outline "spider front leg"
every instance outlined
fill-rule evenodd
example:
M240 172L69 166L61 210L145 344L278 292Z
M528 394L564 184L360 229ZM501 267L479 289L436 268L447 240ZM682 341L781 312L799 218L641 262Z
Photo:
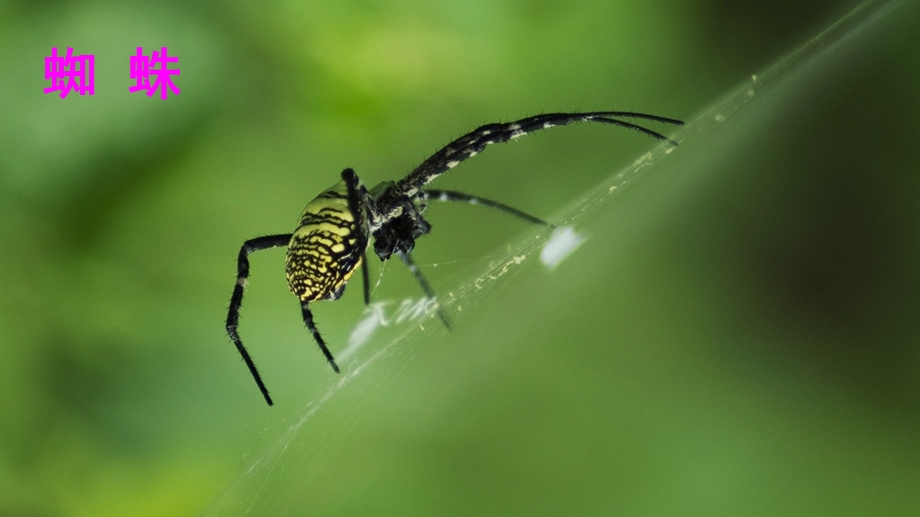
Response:
M674 145L678 144L659 133L623 119L639 119L669 124L684 125L682 121L648 114L616 111L572 113L553 113L534 116L507 123L486 124L454 140L426 160L404 178L395 183L394 187L378 198L378 202L384 206L392 206L394 199L403 196L412 197L427 184L448 170L454 168L463 161L478 154L491 144L506 142L535 131L571 124L577 122L597 122L634 130L659 140L667 141Z
M249 274L249 267L248 254L257 251L287 245L291 238L292 234L282 234L256 238L246 241L241 248L238 257L238 272L237 279L231 299L226 322L226 329L229 336L234 343L255 380L267 403L270 407L273 403L252 359L243 344L237 332L239 313L243 298L244 290Z
M514 216L531 223L550 227L554 226L534 216L515 208L499 202L460 192L445 190L426 189L420 192L426 200L434 200L444 202L463 202L475 205L485 206Z

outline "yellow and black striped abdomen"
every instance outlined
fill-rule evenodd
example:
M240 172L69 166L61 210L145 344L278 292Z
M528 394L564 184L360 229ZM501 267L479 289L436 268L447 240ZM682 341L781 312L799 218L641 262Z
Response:
M367 223L365 218L349 209L346 181L341 181L318 196L305 207L288 246L286 261L287 281L292 292L303 302L308 302L326 299L333 300L339 297L353 271L359 266L367 244Z

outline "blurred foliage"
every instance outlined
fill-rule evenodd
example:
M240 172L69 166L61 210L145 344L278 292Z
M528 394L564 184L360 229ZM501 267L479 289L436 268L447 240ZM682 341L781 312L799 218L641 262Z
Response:
M256 235L289 232L304 204L350 165L370 184L399 177L448 140L481 124L545 111L631 109L689 120L849 6L847 2L775 2L757 6L734 2L439 2L381 1L344 2L0 2L0 265L5 273L0 294L0 515L187 515L200 513L242 472L247 453L274 440L335 379L307 334L282 276L280 250L255 254L241 331L279 405L267 409L222 327L240 243ZM845 513L917 515L920 303L917 194L920 56L917 5L908 3L894 20L828 67L826 82L776 113L758 113L758 124L736 123L704 175L654 176L631 187L592 228L600 235L551 275L529 269L483 298L452 334L433 333L433 345L401 367L400 389L381 395L368 388L340 396L371 399L347 417L349 443L330 446L317 458L324 471L307 480L314 505L303 513L492 513L613 512L636 515ZM651 145L637 135L583 126L532 136L483 154L444 178L437 186L473 192L548 218ZM430 215L436 230L419 244L417 257L438 291L485 264L521 227L492 213L447 206ZM181 95L165 101L128 93L128 55L164 45L179 59ZM96 94L91 97L44 95L43 60L53 46L96 55ZM353 286L340 302L316 305L316 319L330 343L343 344L363 305ZM391 264L384 282L385 296L417 296L411 279ZM327 440L338 430L318 418L312 435ZM693 160L693 150L683 146L669 159Z

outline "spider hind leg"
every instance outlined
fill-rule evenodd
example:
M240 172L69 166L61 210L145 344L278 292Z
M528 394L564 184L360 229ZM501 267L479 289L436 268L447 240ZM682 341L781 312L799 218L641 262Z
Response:
M237 331L239 320L239 314L242 303L246 282L249 276L249 266L248 255L253 252L280 246L286 246L291 238L291 234L281 234L255 238L247 241L242 245L238 257L238 272L237 279L230 302L226 324L226 328L228 335L234 343L251 373L268 405L273 405L272 400L266 387L263 382L254 362L248 353L239 336Z

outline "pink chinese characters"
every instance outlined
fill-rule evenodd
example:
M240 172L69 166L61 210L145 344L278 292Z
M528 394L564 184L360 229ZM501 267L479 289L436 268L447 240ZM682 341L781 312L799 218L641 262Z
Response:
M129 92L146 91L150 98L159 90L161 100L167 99L169 90L175 95L180 94L180 90L172 81L171 76L181 74L179 69L168 69L168 63L178 63L178 57L167 57L167 47L161 47L160 51L153 51L151 56L144 56L142 47L137 47L137 54L130 57L130 78L136 79L136 84L129 87Z
M51 81L51 86L43 89L44 93L60 92L60 98L65 98L73 89L81 95L94 95L94 54L73 56L73 48L68 47L65 56L57 56L57 47L53 47L51 56L45 56L45 79Z

